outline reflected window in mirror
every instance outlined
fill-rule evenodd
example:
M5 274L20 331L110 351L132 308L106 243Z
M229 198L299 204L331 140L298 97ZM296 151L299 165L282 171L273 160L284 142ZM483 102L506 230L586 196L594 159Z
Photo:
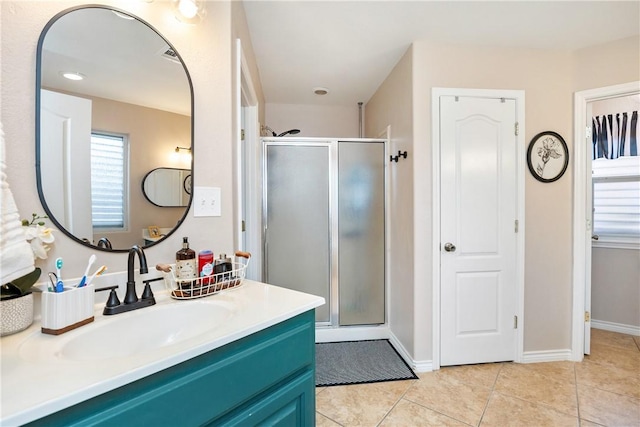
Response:
M93 132L91 139L91 189L92 211L92 225L94 235L109 231L126 231L128 222L127 197L129 185L128 173L128 139L127 135L110 134Z
M190 77L178 50L147 23L125 11L105 6L92 5L71 8L56 15L45 26L38 42L36 69L36 167L38 190L44 209L55 225L77 242L97 248L100 241L107 238L115 251L126 251L133 245L149 246L158 242L145 239L143 231L154 225L168 230L165 237L172 234L186 217L192 194L186 194L175 207L169 209L150 204L143 191L142 184L146 174L151 170L166 167L184 169L183 178L193 175L193 160L183 163L169 157L177 145L193 149L193 89ZM110 182L106 188L98 188L107 177L101 172L92 172L91 159L92 133L112 136L124 135L122 175L119 171L117 185ZM68 80L61 74L68 71L83 76L83 80ZM109 191L107 200L97 193ZM109 173L117 169L108 165ZM153 7L165 7L160 3Z

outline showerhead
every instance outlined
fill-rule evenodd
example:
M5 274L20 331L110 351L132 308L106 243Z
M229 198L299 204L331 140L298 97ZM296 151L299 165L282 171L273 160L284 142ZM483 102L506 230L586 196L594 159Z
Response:
M268 126L264 126L264 130L266 131L270 131L271 132L273 137L276 137L277 135L275 131Z
M298 129L292 129L287 131L286 131L279 134L278 137L282 137L289 134L292 135L294 135L300 133L300 130Z

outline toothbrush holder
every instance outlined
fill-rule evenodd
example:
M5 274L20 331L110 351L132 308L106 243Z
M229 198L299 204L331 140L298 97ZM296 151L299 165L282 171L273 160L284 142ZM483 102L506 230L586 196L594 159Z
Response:
M94 285L89 285L80 288L74 287L65 287L63 291L59 293L51 292L42 292L42 307L41 332L46 334L59 335L94 321Z

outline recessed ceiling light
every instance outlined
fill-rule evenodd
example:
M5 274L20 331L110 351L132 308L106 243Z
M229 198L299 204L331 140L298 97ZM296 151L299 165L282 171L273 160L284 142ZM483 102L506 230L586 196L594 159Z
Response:
M322 96L322 95L326 95L329 93L329 89L322 87L315 87L314 90L314 94Z
M61 75L66 78L70 80L77 81L83 80L86 76L83 75L83 74L76 72L61 72Z

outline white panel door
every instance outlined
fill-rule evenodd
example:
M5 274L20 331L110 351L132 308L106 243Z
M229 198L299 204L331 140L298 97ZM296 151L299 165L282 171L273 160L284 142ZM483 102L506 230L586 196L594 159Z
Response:
M517 311L516 246L516 220L517 216L516 102L512 99L440 96L441 206L441 285L441 366L515 360L517 337L514 322Z
M91 193L91 113L92 105L90 100L42 89L41 94L41 162L41 186L46 198L48 208L62 226L80 239L85 238L93 240Z

